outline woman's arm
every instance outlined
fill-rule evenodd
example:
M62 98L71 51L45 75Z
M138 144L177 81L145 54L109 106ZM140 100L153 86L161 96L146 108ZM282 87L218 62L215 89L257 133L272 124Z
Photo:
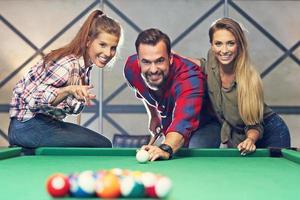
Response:
M57 95L50 104L53 106L55 106L62 102L64 100L70 95L72 95L78 100L84 101L88 106L90 104L90 100L95 99L96 95L93 94L89 91L94 87L91 85L71 85L57 89Z
M256 150L256 146L255 144L259 138L260 134L258 130L256 129L248 129L246 133L247 137L246 139L237 146L238 149L241 153L241 155L245 155L249 153L254 152Z

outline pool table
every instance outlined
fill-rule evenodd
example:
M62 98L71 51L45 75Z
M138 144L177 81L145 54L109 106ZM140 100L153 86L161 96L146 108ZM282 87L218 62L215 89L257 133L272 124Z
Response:
M255 200L270 199L274 200L278 199L300 199L300 152L287 149L277 149L275 152L268 149L258 149L255 153L242 157L236 149L183 149L177 152L173 160L166 160L151 162L144 164L138 163L135 158L136 150L125 148L100 149L96 148L38 148L33 156L22 156L21 148L8 148L6 149L0 149L0 199L9 199L13 200L24 199L34 200L51 199L45 189L45 182L48 176L54 173L59 172L67 174L88 170L93 170L119 168L132 170L149 171L170 177L173 183L173 187L168 199L175 200L193 200L197 199L210 200L231 200L235 199L242 200L248 199ZM75 199L70 197L65 199Z

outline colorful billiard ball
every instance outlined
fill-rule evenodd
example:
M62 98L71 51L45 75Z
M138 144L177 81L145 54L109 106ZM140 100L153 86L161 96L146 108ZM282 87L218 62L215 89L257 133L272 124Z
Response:
M71 188L70 187L70 192L71 196L78 197L90 197L94 195L95 193L96 176L94 172L92 171L84 171L78 174L74 174L69 177Z
M77 191L79 190L78 181L78 175L80 174L76 173L71 173L73 174L70 174L68 178L69 178L70 187L70 191L69 192L71 196L76 196Z
M155 185L155 192L157 196L157 197L161 198L165 198L170 192L172 187L172 183L170 179L168 177L162 176L160 177L159 177Z
M114 168L110 170L109 171L109 172L117 176L118 177L119 177L123 176L126 172L127 171L120 168Z
M130 176L136 179L140 179L143 173L143 172L136 170L135 171L131 171L129 174L129 176Z
M119 177L112 173L108 173L104 175L103 175L101 179L102 180L97 181L96 184L96 195L101 198L117 198L121 195L120 186L120 182Z
M155 186L157 181L157 177L154 173L148 172L146 172L141 175L141 180L145 188L146 197L147 196L152 198L156 198L158 197L155 190Z
M69 191L70 187L70 183L69 182L68 177L63 174L54 174L47 179L46 186L48 193L53 197L62 197L67 195Z
M121 178L121 193L123 197L130 198L144 197L145 195L145 189L143 183L140 181L131 176L125 176Z
M149 160L150 156L149 152L143 149L141 149L137 151L136 156L136 160L140 163L145 163Z

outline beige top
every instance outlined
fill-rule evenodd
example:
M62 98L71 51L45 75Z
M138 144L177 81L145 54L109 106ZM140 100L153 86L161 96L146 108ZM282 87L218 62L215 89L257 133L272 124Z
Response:
M260 138L262 138L263 132L263 124L259 124L252 126L246 126L241 117L238 110L237 97L237 83L234 81L228 89L222 88L221 83L219 71L219 67L211 51L208 51L208 59L205 66L205 72L207 75L208 91L210 99L212 103L213 108L216 113L218 118L222 125L221 134L221 139L222 143L227 143L231 147L235 147L246 138L245 134L249 128L253 128L258 130L260 134ZM264 110L264 118L270 116L273 112L265 103Z

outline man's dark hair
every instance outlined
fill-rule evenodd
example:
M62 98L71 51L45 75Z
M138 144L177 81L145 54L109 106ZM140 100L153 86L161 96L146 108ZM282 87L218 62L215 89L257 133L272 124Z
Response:
M168 55L170 55L171 51L171 44L169 36L157 29L153 28L142 31L141 34L140 32L135 42L136 51L138 54L138 49L140 44L146 44L154 46L159 42L162 41L165 43L167 50Z

